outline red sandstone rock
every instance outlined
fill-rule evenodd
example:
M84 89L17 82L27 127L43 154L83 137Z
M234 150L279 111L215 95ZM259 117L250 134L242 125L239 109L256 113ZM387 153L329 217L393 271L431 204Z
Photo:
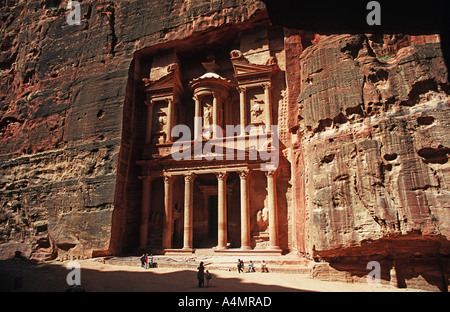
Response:
M247 56L256 63L262 63L270 55L278 60L275 115L280 126L280 139L283 147L278 194L280 246L313 258L331 260L335 269L365 275L365 263L374 257L380 258L388 278L395 261L398 283L423 273L435 284L442 283L442 275L448 274L449 234L448 156L450 147L448 140L450 102L448 76L436 36L380 35L338 35L322 36L309 32L277 28L270 25L262 2L249 0L197 1L133 1L88 1L82 1L82 26L66 25L63 2L56 8L45 7L42 1L14 2L0 9L3 17L0 26L0 243L11 240L36 242L41 250L55 249L61 257L90 257L134 248L139 234L141 190L137 165L142 153L143 97L139 90L141 79L149 77L152 57L160 50L202 51L202 49L233 50L236 43L248 47ZM232 237L239 237L238 216L231 216ZM423 261L415 267L408 259L414 254L429 260L429 266ZM185 64L195 63L201 57L194 54L185 57ZM195 76L197 69L187 66L185 74ZM315 274L329 274L318 267ZM182 213L174 211L175 218Z

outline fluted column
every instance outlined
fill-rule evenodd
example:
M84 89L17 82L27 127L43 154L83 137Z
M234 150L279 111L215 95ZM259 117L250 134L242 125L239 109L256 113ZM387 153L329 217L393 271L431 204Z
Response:
M249 171L239 171L240 181L240 191L241 225L241 249L247 250L251 249L250 232L250 227L249 208L248 201L249 203L248 194L248 183Z
M269 231L269 249L279 249L278 229L277 206L276 192L275 171L266 171L267 181L268 199L269 221L268 229Z
M151 185L152 181L150 177L145 177L141 179L142 181L142 196L141 209L140 228L139 245L139 249L144 249L147 247L148 237L148 228L149 218L151 206Z
M163 230L162 245L163 249L168 249L172 248L172 234L173 230L172 213L172 186L173 178L170 176L164 176L164 202L165 210Z
M185 185L184 211L184 230L183 245L183 249L193 249L193 184L194 174L184 175Z
M227 249L227 221L226 186L227 172L217 172L216 175L218 179L218 249Z

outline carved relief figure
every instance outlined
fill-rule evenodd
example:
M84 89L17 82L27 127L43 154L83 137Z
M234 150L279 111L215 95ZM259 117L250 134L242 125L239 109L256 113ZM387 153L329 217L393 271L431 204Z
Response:
M213 123L213 119L212 115L213 107L211 104L207 103L206 103L204 107L203 122L204 126L203 127L203 138L208 140L212 138L212 130L214 130L210 127Z
M257 222L258 230L261 232L267 231L266 230L268 226L269 215L269 211L267 207L263 207L262 209L257 212Z
M208 126L210 126L212 123L212 108L213 108L211 104L207 103L206 104L204 108L204 117L203 122L205 127Z
M154 120L154 124L153 131L154 133L153 144L160 144L165 143L167 135L166 134L164 130L164 128L167 123L167 117L165 113L161 110L159 111L158 111Z
M264 108L264 100L256 99L251 99L250 101L251 123L259 123L264 121L264 114L263 116Z
M160 115L155 124L156 124L156 129L160 131L163 131L164 127L165 123L166 125L166 120L165 116L161 115Z

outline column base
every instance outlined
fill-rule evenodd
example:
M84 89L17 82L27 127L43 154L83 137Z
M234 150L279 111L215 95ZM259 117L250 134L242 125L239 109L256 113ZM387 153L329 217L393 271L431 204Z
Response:
M271 252L282 252L282 249L278 246L268 246L267 250Z
M169 255L184 254L195 253L195 249L191 248L183 248L181 249L164 249L164 253L165 255Z
M243 250L240 248L232 248L230 249L214 250L215 253L225 254L246 255L254 255L258 254L263 255L282 255L284 250L280 249L253 249Z

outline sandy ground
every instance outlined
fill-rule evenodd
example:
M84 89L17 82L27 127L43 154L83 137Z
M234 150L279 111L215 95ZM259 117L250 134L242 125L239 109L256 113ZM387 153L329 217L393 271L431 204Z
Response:
M213 277L208 288L197 288L196 270L161 268L143 269L137 262L136 267L105 264L92 260L78 260L81 268L80 275L82 289L87 292L297 292L301 291L338 292L415 292L420 290L408 289L400 289L387 285L371 285L363 283L352 284L348 283L314 280L305 275L281 273L239 273L235 271L209 270ZM67 262L50 262L40 265L31 265L19 260L13 260L0 262L0 291L15 291L64 292L68 287L66 280L68 274L74 271L66 269Z

